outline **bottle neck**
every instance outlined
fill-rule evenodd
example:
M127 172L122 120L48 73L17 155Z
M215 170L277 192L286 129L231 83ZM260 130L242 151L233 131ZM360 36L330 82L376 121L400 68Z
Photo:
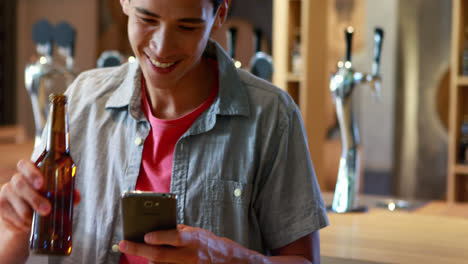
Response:
M48 128L48 135L46 149L49 152L54 151L58 154L66 153L69 149L68 126L67 114L66 104L62 103L58 103L54 102L50 106L49 114L50 113Z

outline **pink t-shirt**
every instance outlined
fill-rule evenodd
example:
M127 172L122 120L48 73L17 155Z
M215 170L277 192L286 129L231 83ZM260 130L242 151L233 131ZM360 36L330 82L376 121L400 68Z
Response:
M135 189L140 191L163 192L170 192L173 156L175 146L178 140L190 127L197 118L212 104L218 93L218 81L216 80L208 99L193 111L180 118L173 120L167 120L159 119L153 116L151 110L146 94L146 88L144 78L142 81L142 109L147 119L151 123L151 128L149 134L144 143L141 166ZM146 259L129 255L123 254L122 253L119 264L138 264L149 263Z

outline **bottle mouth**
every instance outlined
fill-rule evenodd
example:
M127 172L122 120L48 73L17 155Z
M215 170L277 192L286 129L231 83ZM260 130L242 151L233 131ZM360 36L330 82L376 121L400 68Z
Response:
M57 94L53 93L49 95L49 102L52 103L66 104L67 102L67 96L63 94Z

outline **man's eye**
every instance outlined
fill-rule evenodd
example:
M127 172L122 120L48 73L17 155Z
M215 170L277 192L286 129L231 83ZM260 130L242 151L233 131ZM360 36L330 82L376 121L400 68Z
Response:
M196 27L182 26L179 27L182 29L188 31L192 31L196 29Z
M146 18L140 17L139 18L140 20L147 23L154 23L157 22L153 19Z

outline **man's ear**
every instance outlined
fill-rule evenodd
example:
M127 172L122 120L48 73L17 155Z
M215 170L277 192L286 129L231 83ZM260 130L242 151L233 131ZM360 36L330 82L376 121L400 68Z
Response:
M120 0L120 3L122 7L122 9L124 13L124 15L125 13L128 17L130 8L129 4L130 0Z
M216 18L212 28L212 32L216 31L220 28L222 27L222 26L225 22L227 18L229 6L229 1L231 0L224 0L219 7L217 12L216 14Z

